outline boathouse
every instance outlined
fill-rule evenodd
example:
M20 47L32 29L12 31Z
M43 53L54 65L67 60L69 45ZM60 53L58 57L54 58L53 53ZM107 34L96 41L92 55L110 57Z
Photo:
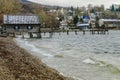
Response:
M37 34L37 37L41 37L40 31L40 27L41 23L40 18L39 16L31 15L27 16L29 15L4 15L3 18L3 30L7 32L6 33L10 34L14 34L15 35L19 33L23 35L23 37L25 33L29 33L30 35L31 38L32 36L32 34L35 33Z

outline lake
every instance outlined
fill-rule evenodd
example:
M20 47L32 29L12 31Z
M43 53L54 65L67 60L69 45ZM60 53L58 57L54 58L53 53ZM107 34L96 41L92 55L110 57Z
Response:
M103 35L104 34L99 34L91 35L89 32L84 35L83 36L82 32L78 32L78 36L77 34L76 36L74 32L70 32L68 36L66 33L57 34L59 33L54 33L53 37L51 38L48 37L48 35L47 33L45 37L43 33L43 38L41 39L28 39L16 38L16 41L19 45L27 50L39 58L45 63L49 66L57 70L62 74L69 77L73 77L76 80L120 80L120 62L120 31L118 30L113 30L109 31L109 34Z

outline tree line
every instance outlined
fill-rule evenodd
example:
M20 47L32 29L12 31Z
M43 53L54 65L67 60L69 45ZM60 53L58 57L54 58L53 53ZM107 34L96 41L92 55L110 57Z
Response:
M4 14L16 14L20 13L21 9L22 11L22 6L20 2L17 0L0 0L0 23L2 23L2 19Z

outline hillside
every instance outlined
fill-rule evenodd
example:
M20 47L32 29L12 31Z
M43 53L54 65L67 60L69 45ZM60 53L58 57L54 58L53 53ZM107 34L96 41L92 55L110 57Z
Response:
M34 3L27 0L19 0L22 5L22 9L23 9L21 13L24 14L35 14L34 11L34 10L38 9L42 9L43 6L40 4Z
M54 6L48 5L37 3L31 2L27 0L18 0L22 3L25 14L26 12L31 13L35 13L30 10L36 9L40 9L39 8L44 10L44 11L52 9L57 9L64 8L60 6ZM67 8L67 7L63 7L65 8Z

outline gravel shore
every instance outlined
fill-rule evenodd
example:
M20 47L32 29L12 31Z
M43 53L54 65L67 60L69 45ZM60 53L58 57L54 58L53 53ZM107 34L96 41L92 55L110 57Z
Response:
M55 70L49 67L43 63L38 59L23 49L16 45L12 38L6 38L0 37L0 80L74 80L69 78L68 78L61 75Z

